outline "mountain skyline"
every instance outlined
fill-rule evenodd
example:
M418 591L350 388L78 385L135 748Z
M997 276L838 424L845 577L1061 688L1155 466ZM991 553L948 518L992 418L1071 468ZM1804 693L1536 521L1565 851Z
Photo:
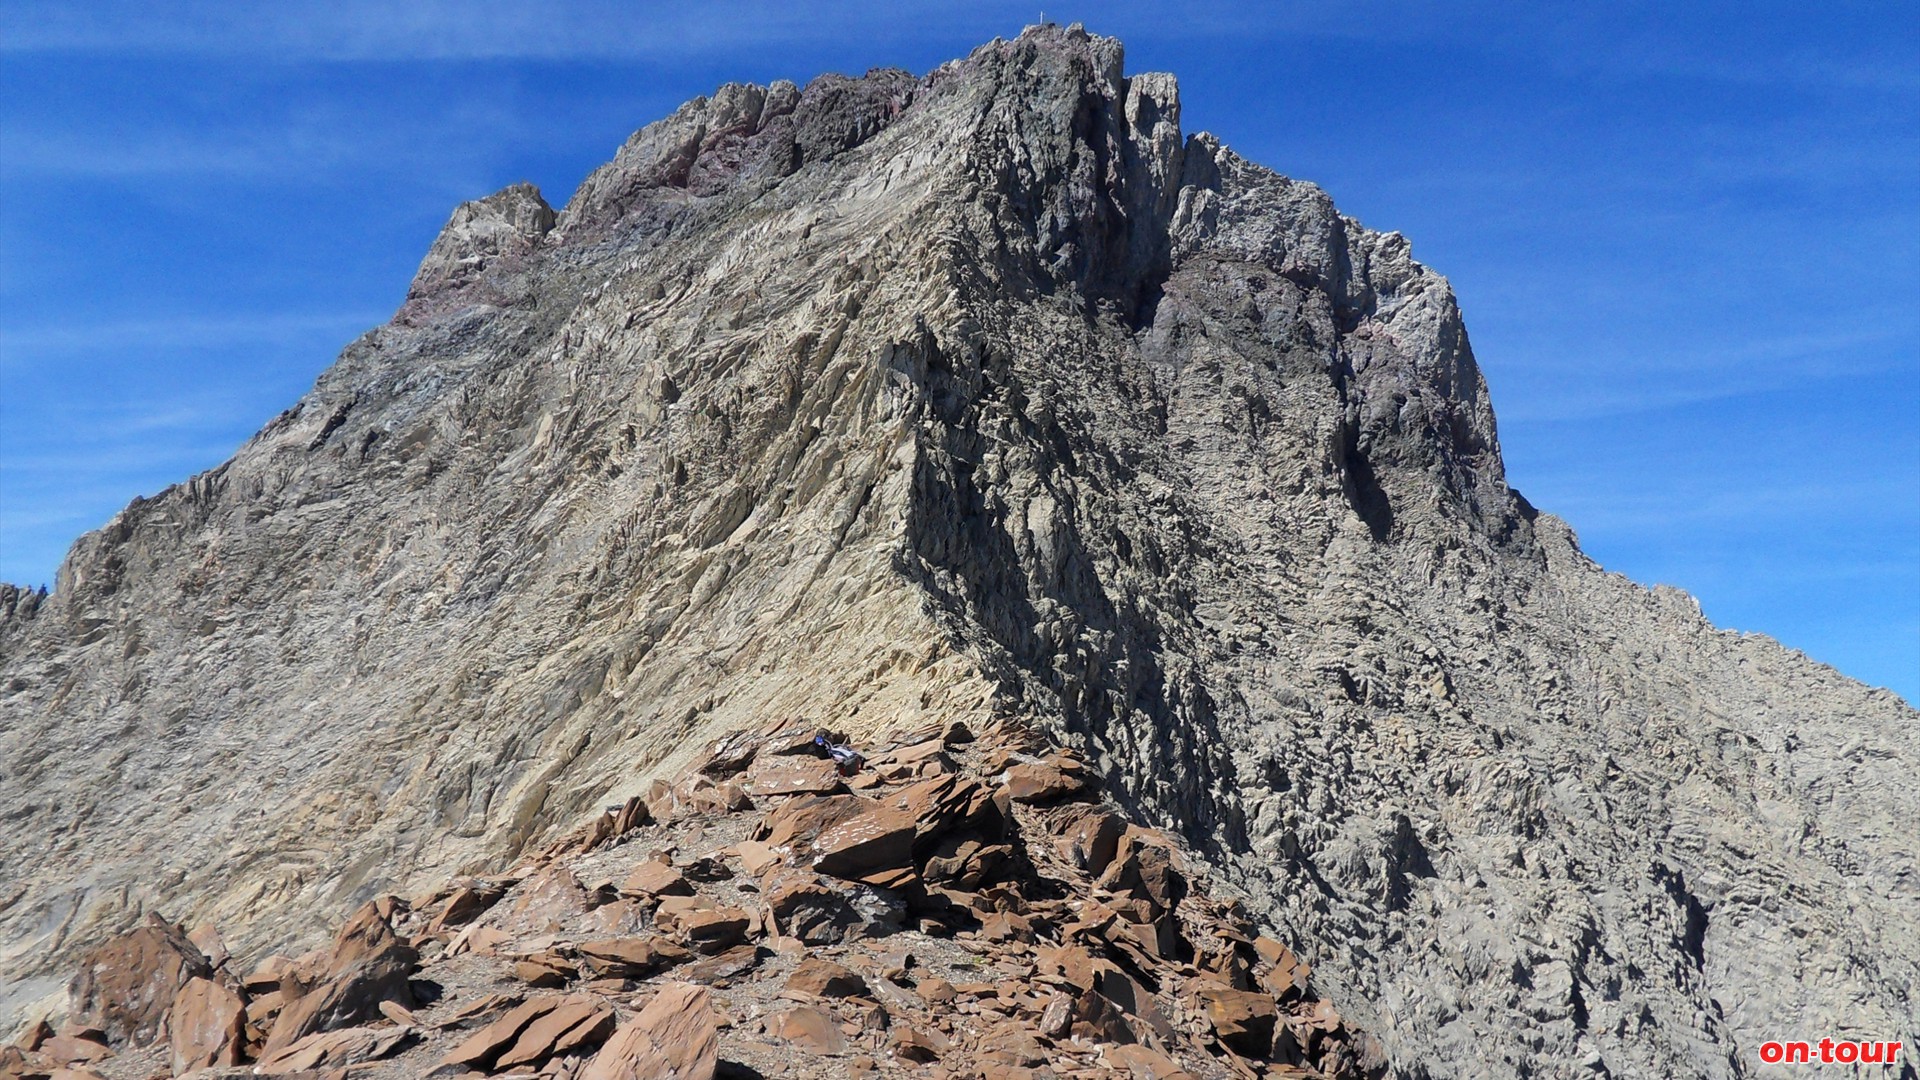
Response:
M929 69L722 84L636 131L557 208L525 181L459 205L424 253L402 304L217 468L138 501L75 546L50 597L0 586L0 858L12 871L0 928L0 1025L25 1025L11 1059L81 1053L30 1020L70 1006L115 1048L150 1055L153 1027L101 1013L159 1006L144 963L112 959L178 936L166 971L207 970L195 940L280 973L236 982L279 995L271 1033L253 1028L254 1000L202 974L169 1007L175 1073L202 1055L181 1042L215 1003L230 1060L362 1036L340 1026L391 1012L358 992L459 947L445 926L394 921L461 876L535 921L486 939L524 981L569 983L590 943L558 942L529 858L583 828L588 847L686 805L703 847L727 810L798 796L755 829L775 862L864 882L889 928L915 909L931 939L1020 936L1066 946L1100 925L1119 930L1120 982L1072 960L1081 993L1019 1060L1072 1058L1064 1032L1122 1043L1194 1014L1193 988L1127 948L1217 971L1212 1044L1189 1046L1179 1068L1222 1078L1214 1045L1411 1078L1535 1074L1743 1077L1785 1031L1863 1031L1913 1045L1915 862L1920 712L1768 638L1719 628L1678 588L1641 586L1593 561L1568 523L1515 488L1460 294L1399 232L1368 228L1317 185L1277 173L1189 121L1177 73L1130 70L1119 39L1043 22ZM1020 874L1025 840L984 856L1014 800L1087 791L1162 846L1080 890ZM1262 930L1312 968L1307 987L1370 1038L1326 1048L1321 1004L1293 1002L1284 1046L1276 1009L1301 991L1273 947L1202 962L1203 943ZM833 770L826 787L721 790L756 732ZM688 940L755 917L714 912L712 896L658 904L651 925ZM1210 930L1174 870L1235 894L1248 928ZM626 977L583 984L599 1026L640 1005ZM939 745L995 733L964 796ZM725 878L719 851L687 863L687 878ZM1273 1018L1275 1042L1237 1039L1258 1016ZM939 838L947 808L983 831ZM736 1053L766 1049L743 1027Z
M1720 624L1769 635L1859 678L1920 698L1920 389L1920 336L1911 304L1919 217L1906 175L1915 164L1913 34L1871 8L1797 21L1782 7L1677 16L1632 12L1567 21L1486 5L1451 21L1434 9L1343 8L1272 15L1216 4L1169 25L1150 4L1046 13L1127 39L1130 68L1182 70L1189 123L1326 190L1370 227L1400 231L1461 293L1498 410L1515 486L1572 524L1599 561L1639 581L1686 588ZM58 7L23 4L0 36L5 152L0 163L0 580L43 585L70 543L135 498L213 466L308 386L341 345L392 313L419 253L455 203L530 178L557 200L637 124L736 75L764 80L895 64L917 72L994 33L1010 36L1035 14L999 4L965 15L928 5L901 17L858 6L793 19L739 6L703 20L576 3L535 27L495 5L396 20L347 4L326 15L241 16L218 5L109 5L84 21Z

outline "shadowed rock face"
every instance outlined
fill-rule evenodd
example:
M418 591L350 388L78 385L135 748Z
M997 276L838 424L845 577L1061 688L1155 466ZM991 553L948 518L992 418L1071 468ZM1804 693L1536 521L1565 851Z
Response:
M304 944L372 893L501 863L589 807L639 792L711 739L788 713L855 733L1018 712L1074 742L1136 815L1181 835L1305 956L1407 1074L1740 1075L1765 1037L1844 1031L1917 1041L1920 714L1764 638L1716 631L1683 593L1642 589L1588 562L1567 527L1506 488L1491 408L1450 289L1399 238L1343 218L1320 190L1246 162L1205 134L1183 137L1172 78L1124 74L1118 42L1045 26L917 78L899 72L722 90L637 133L556 215L524 186L458 209L394 320L353 342L311 391L219 468L142 501L75 545L52 594L0 604L0 998L15 1011L57 987L74 954L153 910L233 928L236 952Z

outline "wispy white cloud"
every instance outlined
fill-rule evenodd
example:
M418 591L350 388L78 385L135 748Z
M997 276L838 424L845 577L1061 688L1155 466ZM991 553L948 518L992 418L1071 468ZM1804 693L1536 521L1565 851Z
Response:
M1562 496L1554 512L1580 523L1583 528L1663 534L1682 527L1769 527L1782 519L1797 520L1817 516L1829 521L1833 511L1870 504L1897 513L1897 477L1865 479L1829 478L1816 482L1761 484L1740 488L1687 486L1652 488L1602 472L1586 470L1551 478L1573 493Z
M108 2L83 6L31 1L17 5L0 40L0 51L23 52L190 54L329 60L448 60L506 58L650 58L774 41L788 42L832 36L854 22L910 34L925 21L901 18L885 5L859 2L822 12L791 4L763 2L695 5L572 0L543 5L487 0L461 3L421 0L406 4L345 0L325 5L232 5L173 0L140 3Z
M334 0L326 5L236 4L197 0L14 0L0 29L0 53L195 55L286 61L630 60L684 62L698 56L765 46L792 47L858 40L877 45L1010 36L1043 15L1056 22L1084 21L1095 32L1187 39L1330 38L1404 44L1418 42L1546 64L1567 74L1599 73L1618 78L1675 77L1735 84L1786 84L1904 94L1920 86L1920 68L1892 34L1842 54L1809 48L1729 50L1721 39L1738 33L1746 10L1694 11L1687 25L1652 34L1643 13L1528 6L1490 0L1418 3L1354 0L1333 4L1251 4L1211 0L1110 0L1099 5L1079 0L982 0L964 6L938 0L846 0L833 4L800 4L778 0L723 0L695 5L663 0L414 0L403 5L376 0ZM1683 32L1707 24L1721 28L1719 36Z
M1914 327L1896 325L1798 333L1745 339L1695 336L1637 348L1610 347L1573 349L1546 339L1529 346L1505 343L1496 359L1483 360L1503 425L1569 422L1656 412L1790 390L1813 392L1824 384L1840 384L1870 376L1905 372L1920 377L1920 358L1901 349L1916 339Z
M6 152L0 155L0 180L46 179L58 182L78 178L175 182L217 177L295 188L330 182L341 174L422 177L480 170L510 147L531 137L537 121L505 100L469 96L455 102L429 101L398 108L386 100L356 101L342 94L323 102L310 95L292 95L298 101L259 108L250 101L286 92L269 79L257 85L209 91L250 109L239 119L174 107L159 126L143 113L114 113L78 118L55 110L46 115L19 103L7 119Z
M77 535L106 523L134 494L150 494L226 459L263 418L263 406L241 386L225 384L172 393L148 392L82 399L48 394L10 403L10 423L0 430L0 581L42 584Z
M1054 23L1083 22L1094 32L1116 34L1149 29L1160 38L1261 38L1285 34L1375 40L1407 40L1458 31L1452 5L1410 6L1385 0L1356 0L1326 5L1121 0L1098 4L1077 0L986 0L961 6L940 0L849 0L833 4L799 4L774 0L726 0L696 5L655 1L561 0L538 5L510 0L419 0L406 4L342 0L323 6L217 4L191 0L99 0L83 8L50 0L25 0L0 35L0 52L186 54L333 61L548 59L686 60L702 54L772 45L924 42L962 36L975 43L995 35L1010 36L1045 16Z
M363 311L322 313L265 313L194 315L87 323L63 323L24 327L0 326L0 365L17 366L36 361L48 354L116 351L134 349L183 349L307 339L317 336L338 336L342 345L361 332L385 321L389 313Z

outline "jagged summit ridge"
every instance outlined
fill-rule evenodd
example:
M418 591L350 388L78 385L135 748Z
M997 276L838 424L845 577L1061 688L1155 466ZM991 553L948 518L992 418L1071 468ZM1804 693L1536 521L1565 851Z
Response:
M1506 488L1492 412L1452 291L1400 239L1344 219L1324 194L1183 132L1171 77L1124 74L1118 42L1046 26L915 79L900 72L721 90L640 131L556 213L524 187L461 208L435 243L395 320L353 343L307 396L218 469L134 506L77 545L44 603L0 622L8 902L0 916L0 988L13 1005L53 991L66 957L151 910L234 929L243 952L303 943L372 893L494 867L603 801L634 793L713 738L787 714L861 734L1017 713L1073 741L1133 815L1181 836L1310 956L1343 1012L1358 1016L1409 1076L1606 1067L1613 1075L1738 1075L1756 1037L1802 1026L1913 1031L1915 880L1857 868L1913 865L1915 713L1769 642L1716 632L1682 596L1641 590L1588 563L1565 527Z

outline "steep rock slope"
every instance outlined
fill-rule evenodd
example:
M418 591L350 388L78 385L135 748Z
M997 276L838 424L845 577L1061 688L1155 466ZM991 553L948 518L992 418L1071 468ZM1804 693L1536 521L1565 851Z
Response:
M1768 640L1716 631L1683 594L1640 589L1585 560L1568 528L1506 488L1492 413L1451 291L1400 239L1341 217L1324 194L1182 132L1172 78L1123 75L1118 42L1045 26L932 72L723 89L638 133L556 213L524 185L461 208L432 248L397 318L352 344L309 394L216 470L133 506L75 547L51 597L10 596L2 619L0 963L12 1007L48 993L73 952L153 910L238 928L243 951L307 942L353 901L508 859L596 802L630 793L712 737L786 713L858 732L1018 712L1073 740L1137 817L1180 834L1316 965L1317 979L1409 1075L1745 1075L1760 1039L1830 1032L1916 1037L1920 716Z

